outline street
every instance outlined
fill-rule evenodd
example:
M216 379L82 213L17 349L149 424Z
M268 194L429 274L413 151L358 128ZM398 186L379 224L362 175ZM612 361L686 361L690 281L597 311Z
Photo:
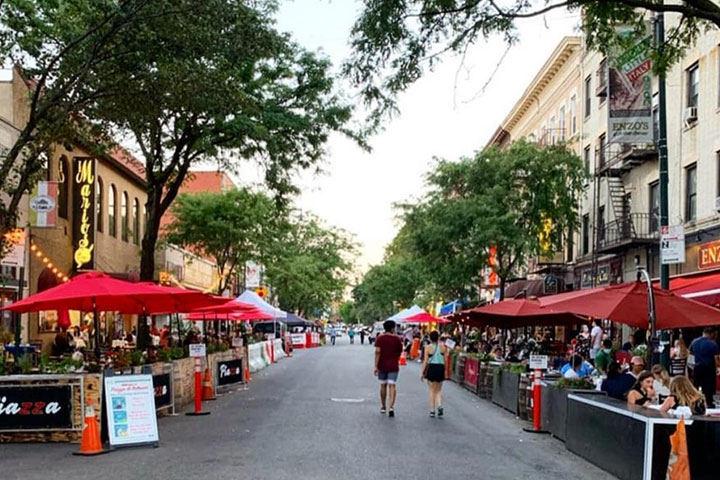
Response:
M255 375L248 391L236 390L203 405L213 414L202 417L166 417L159 420L160 448L139 448L114 451L106 455L84 458L70 455L79 446L63 444L0 444L0 469L3 479L46 479L48 472L55 471L65 478L88 479L102 478L125 479L150 478L195 479L371 479L409 478L422 479L452 478L515 479L610 479L615 478L566 451L562 443L547 436L536 436L521 431L527 425L498 407L473 395L452 383L445 383L446 418L429 419L425 385L419 382L420 366L415 362L401 368L396 418L380 415L376 380L372 375L373 349L370 345L349 345L348 337L341 337L336 346L296 351L293 359L285 359Z

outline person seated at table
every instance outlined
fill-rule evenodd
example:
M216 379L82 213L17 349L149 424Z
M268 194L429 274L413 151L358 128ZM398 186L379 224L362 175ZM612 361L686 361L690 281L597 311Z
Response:
M612 342L609 338L602 341L602 347L597 353L595 359L595 366L601 374L606 375L608 367L612 360Z
M491 354L492 360L500 362L504 361L503 360L502 349L499 347L494 347L491 352Z
M64 328L60 328L56 334L52 346L52 352L53 356L61 356L69 351L70 343L68 335Z
M135 339L133 334L131 333L133 332L127 332L127 333L124 339L128 344L133 344L135 343Z
M512 347L509 352L507 356L505 357L505 361L512 363L519 363L520 361L516 347Z
M601 390L607 393L609 397L615 398L619 400L625 400L627 393L632 387L636 380L632 375L622 372L620 364L614 361L609 364L607 374L607 378L602 381Z
M661 397L659 401L663 401L666 396L667 398L670 394L670 384L671 380L668 371L662 365L656 364L651 368L654 378L654 382L653 387L656 393Z
M565 378L572 379L576 379L581 378L580 372L583 364L583 360L581 356L577 355L573 355L570 360L569 367L571 368L564 369L563 376Z
M666 412L670 409L682 406L689 407L694 415L705 415L707 408L704 395L697 390L686 376L677 376L672 378L670 385L670 391L671 395L666 399L660 408L661 411Z
M582 356L576 354L581 360L581 367L578 373L579 378L584 378L590 376L595 372L595 368L586 360L584 360ZM572 356L569 362L562 367L560 371L563 376L570 370L572 369Z
M635 348L636 345L635 340L635 336L634 334L630 334L628 338L628 341L623 344L622 346L622 350L626 352L631 352L633 348Z
M627 400L627 405L634 405L648 407L656 396L656 393L653 388L654 377L652 373L648 371L644 371L639 374L636 382L628 393Z

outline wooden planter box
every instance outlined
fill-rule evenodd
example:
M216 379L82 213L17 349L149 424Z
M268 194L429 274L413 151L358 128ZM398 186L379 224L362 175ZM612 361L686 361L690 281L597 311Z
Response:
M466 355L458 355L454 357L455 359L454 365L452 367L451 376L451 380L459 384L462 384L464 380L464 376L466 359Z
M480 372L478 390L477 394L480 397L487 400L492 400L492 397L494 385L494 378L499 365L491 362L483 362L480 366Z
M495 372L492 398L492 402L504 408L514 414L518 416L518 398L520 379L520 375L509 371L501 369Z
M543 430L549 431L553 436L563 441L567 440L568 395L572 394L593 395L605 395L605 392L599 392L594 390L565 389L556 387L554 383L550 382L543 382L541 397L541 412L542 426Z
M518 391L518 415L521 419L532 421L533 417L533 403L532 405L533 394L532 390L534 381L532 373L525 373L520 376Z

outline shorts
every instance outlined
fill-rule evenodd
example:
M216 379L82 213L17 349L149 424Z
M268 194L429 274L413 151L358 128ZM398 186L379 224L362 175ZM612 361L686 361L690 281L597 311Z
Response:
M433 382L443 382L445 379L445 365L441 364L429 364L426 372L425 377L428 381Z
M378 379L381 384L396 384L398 377L399 371L390 372L378 371Z

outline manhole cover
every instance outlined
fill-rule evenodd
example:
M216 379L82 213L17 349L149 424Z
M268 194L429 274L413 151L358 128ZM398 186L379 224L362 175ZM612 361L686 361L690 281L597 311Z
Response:
M345 403L360 403L364 402L364 398L332 398L330 399L332 402Z

